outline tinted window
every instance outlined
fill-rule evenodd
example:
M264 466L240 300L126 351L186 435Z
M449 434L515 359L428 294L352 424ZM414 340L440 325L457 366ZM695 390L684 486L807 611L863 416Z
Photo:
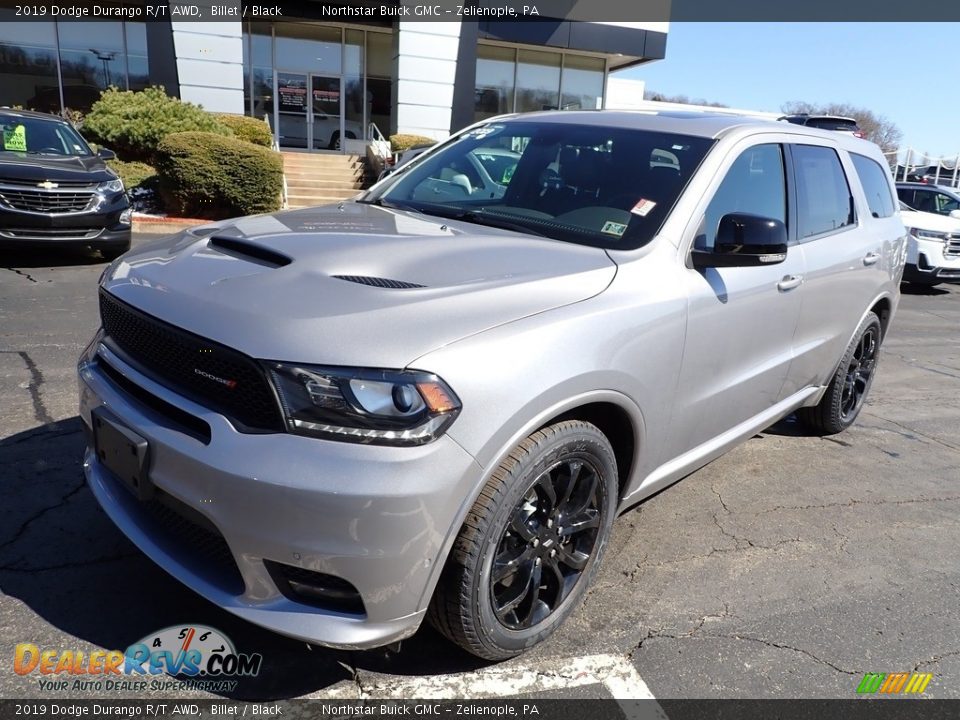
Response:
M924 190L917 190L913 192L913 202L909 203L917 210L923 212L938 213L939 211L935 192Z
M792 149L797 179L798 209L798 228L800 237L805 238L836 230L853 224L854 219L852 199L846 177L836 151L830 148L808 145L793 145Z
M851 154L851 158L865 193L871 213L875 218L883 218L892 216L895 211L894 200L891 193L888 179L889 173L881 165L863 155Z
M914 208L914 194L912 190L903 188L897 188L897 194L900 200Z
M780 146L775 144L754 146L741 154L729 169L706 211L702 230L694 242L699 249L711 249L714 245L717 228L722 217L730 213L746 213L776 219L786 223L786 202L783 157Z
M363 200L483 225L490 225L582 244L632 250L653 238L712 143L710 139L597 125L592 122L499 121L480 126L449 141L414 164L397 169L389 180Z

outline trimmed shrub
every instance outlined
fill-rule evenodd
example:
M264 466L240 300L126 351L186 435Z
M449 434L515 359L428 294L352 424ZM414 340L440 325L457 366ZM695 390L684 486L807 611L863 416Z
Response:
M241 140L265 147L272 147L273 138L265 122L257 118L235 114L219 113L214 116L219 122L231 129L235 137Z
M396 153L402 152L413 146L428 144L434 144L438 141L428 137L409 134L397 134L390 136L391 150Z
M121 91L111 87L105 91L84 118L83 131L88 137L129 160L152 161L160 142L169 134L188 131L200 131L227 136L232 134L231 130L199 106L167 96L162 87L151 87L139 92Z
M168 212L181 216L217 219L274 211L279 209L283 175L282 159L279 153L238 139L205 132L170 133L157 147L156 161L161 197Z
M142 162L136 161L127 162L115 159L107 161L107 165L118 174L123 181L125 187L128 191L138 187L156 177L156 171L153 167Z

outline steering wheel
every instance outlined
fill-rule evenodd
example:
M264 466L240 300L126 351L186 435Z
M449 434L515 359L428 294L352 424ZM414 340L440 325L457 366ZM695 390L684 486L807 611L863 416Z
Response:
M557 171L550 168L546 168L539 174L539 184L542 192L549 190L559 190L565 186L563 179Z

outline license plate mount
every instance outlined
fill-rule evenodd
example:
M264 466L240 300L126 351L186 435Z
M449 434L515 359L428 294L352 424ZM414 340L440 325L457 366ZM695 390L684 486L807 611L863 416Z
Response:
M91 416L93 428L94 448L99 462L117 478L138 499L142 501L149 500L153 495L154 486L149 478L149 444L147 440L127 427L105 408L101 407L92 411Z

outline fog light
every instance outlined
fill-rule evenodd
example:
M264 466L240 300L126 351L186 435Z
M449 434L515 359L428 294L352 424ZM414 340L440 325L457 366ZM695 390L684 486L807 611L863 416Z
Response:
M131 207L121 212L119 219L120 224L123 224L127 225L131 224L132 215L133 211Z

